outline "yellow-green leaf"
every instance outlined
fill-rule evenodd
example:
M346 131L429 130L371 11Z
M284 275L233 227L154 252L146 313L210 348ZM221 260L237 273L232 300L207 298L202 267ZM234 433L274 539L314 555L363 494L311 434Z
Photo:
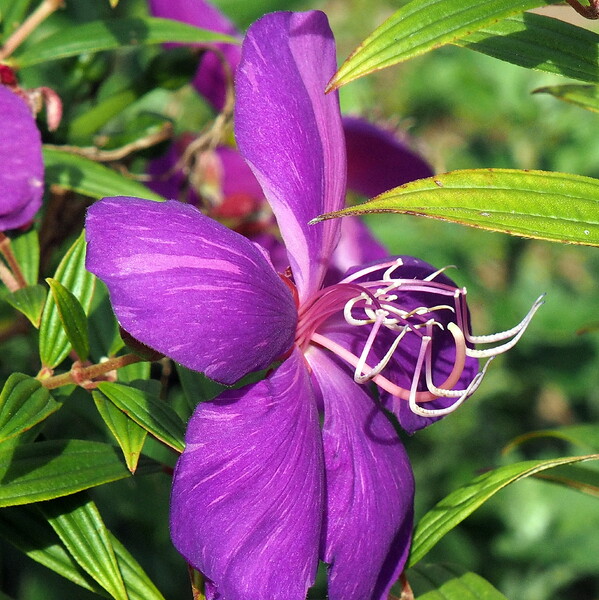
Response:
M422 54L433 49L458 40L485 26L511 15L546 4L541 0L412 0L396 12L367 38L342 65L329 84L330 89L335 89L353 80L370 73Z
M384 193L365 203L318 217L314 222L333 217L382 212L392 212L436 218L442 220L518 236L561 242L599 246L599 179L556 172L491 169L455 171L411 182Z

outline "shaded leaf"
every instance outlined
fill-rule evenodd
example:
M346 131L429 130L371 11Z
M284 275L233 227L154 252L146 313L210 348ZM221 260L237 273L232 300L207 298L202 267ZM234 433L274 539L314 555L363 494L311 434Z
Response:
M87 325L87 319L84 310L79 301L74 295L59 282L51 278L47 278L46 280L50 287L51 293L56 305L57 310L65 332L69 341L78 357L82 361L88 360L89 352L89 337Z
M42 387L41 383L37 380L21 373L13 373L8 378L0 395L0 442L15 437L28 430L45 419L60 408L62 404L54 399L46 388Z
M228 42L238 44L239 40L232 37L194 27L178 21L149 17L139 17L94 21L63 28L38 42L27 47L24 51L10 59L11 64L20 68L58 59L75 56L86 53L110 50L117 50L127 46L137 46L169 42L194 43Z
M83 231L65 255L59 265L53 278L69 290L81 304L86 313L90 308L95 282L95 277L85 269L85 245L84 234ZM71 348L71 344L63 327L59 309L54 297L50 296L45 305L41 320L39 344L41 361L44 366L53 368L62 362L68 354Z
M36 506L7 507L0 511L0 535L32 559L52 570L69 580L84 588L106 597L106 592L91 579L74 560L71 555ZM134 558L114 536L111 532L107 532L117 560L130 600L164 600L164 598Z
M112 543L126 587L130 600L164 600L163 596L156 587L139 564L120 542L111 534Z
M95 390L92 394L97 409L102 418L114 436L122 451L129 470L133 473L135 472L139 459L147 434L146 430L141 427L119 409L100 392Z
M578 106L593 112L599 112L599 86L595 85L581 85L571 84L567 85L549 86L536 89L532 93L546 93L551 95L558 99Z
M146 186L122 175L111 169L84 157L55 148L43 147L43 154L46 167L45 178L48 185L56 184L62 187L93 198L99 199L107 196L124 195L140 197L157 201L164 201L162 197L149 190Z
M78 440L57 440L25 444L5 450L0 450L0 507L19 505L60 497L130 476L130 472L120 457L118 449L111 445L97 442Z
M80 495L40 503L39 509L46 518L69 552L83 570L87 573L116 600L129 600L108 531L94 502Z
M583 461L599 459L599 454L588 455L555 459L526 461L500 467L475 478L466 485L452 492L421 518L416 526L409 561L409 566L415 565L450 531L496 493L508 485L523 478L532 476L551 468Z
M585 451L590 452L599 452L599 425L578 425L562 427L555 429L540 430L521 435L513 439L502 451L503 454L507 454L515 448L527 442L538 439L549 438L557 438L580 447Z
M35 506L4 507L0 512L0 535L30 558L50 569L72 582L86 589L104 595L103 591L79 566L65 548L47 522L41 515Z
M116 406L152 435L178 452L182 452L184 448L184 438L185 426L175 411L167 404L146 392L125 385L108 382L100 382L98 387Z
M413 0L397 11L370 35L352 54L342 65L329 84L334 89L362 76L409 59L462 38L481 28L491 24L510 15L546 4L539 0Z
M46 288L42 285L32 285L19 289L14 292L5 295L4 299L12 306L27 317L34 327L39 328L41 322L42 312L45 304L47 293Z
M407 571L407 578L418 600L507 600L505 596L487 581L478 575L454 565L420 564Z
M597 46L599 42L599 34L547 16L530 13L511 16L497 23L492 23L461 39L454 42L458 46L468 48L516 65L531 69L557 74L591 83L599 82L599 66L597 62Z
M203 374L187 368L177 363L176 368L188 406L190 415L200 402L211 400L220 394L223 390L228 389L223 385L218 383L208 378Z
M599 180L588 177L563 173L539 171L523 171L508 169L480 169L476 170L460 170L410 182L383 194L365 203L319 217L314 222L331 217L381 212L394 212L429 217L479 228L532 238L588 245L599 245Z
M599 498L599 471L574 465L565 465L567 466L558 467L547 472L535 476L538 478L565 486Z

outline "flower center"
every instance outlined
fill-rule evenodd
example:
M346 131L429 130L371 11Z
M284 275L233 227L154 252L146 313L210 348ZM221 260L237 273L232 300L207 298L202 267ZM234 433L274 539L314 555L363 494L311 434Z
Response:
M401 278L402 259L398 259L356 271L336 285L325 288L299 308L299 319L296 335L296 344L305 352L311 343L326 348L354 367L354 380L361 384L372 381L394 396L408 402L411 410L416 414L426 417L442 416L455 410L480 384L490 362L495 356L508 350L517 343L542 302L542 296L535 302L526 316L518 325L506 331L486 336L472 336L469 329L465 289L437 280L446 269L436 271L422 279ZM358 355L321 328L331 317L342 312L346 325L358 328L370 328L362 337L365 341ZM400 387L385 375L385 370L402 345L414 361L410 387ZM436 344L448 344L447 332L455 347L453 365L449 374L439 386L433 382L433 350ZM463 375L467 357L488 359L481 371L462 389L455 389ZM447 408L429 409L420 405L440 398L451 398L455 401ZM488 344L502 342L494 347L481 350L474 349L473 344ZM423 378L426 383L426 390L418 389ZM405 361L399 366L405 368Z

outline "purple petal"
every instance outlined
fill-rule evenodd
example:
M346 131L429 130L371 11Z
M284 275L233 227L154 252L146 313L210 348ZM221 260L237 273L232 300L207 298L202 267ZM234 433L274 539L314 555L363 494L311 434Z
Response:
M323 560L330 564L328 593L331 600L385 600L390 588L402 572L409 551L413 517L414 480L408 457L391 423L364 388L355 383L349 371L329 355L314 349L307 356L322 394L325 417L323 435L326 475L326 490L327 502L325 523Z
M174 544L187 561L211 580L222 598L240 600L304 600L316 573L322 514L322 450L316 403L303 357L297 348L290 357L264 381L236 390L227 391L214 401L200 404L189 423L186 439L186 448L176 467L171 500L171 534Z
M233 44L215 43L212 46L222 53L222 59L214 52L208 52L203 56L195 76L193 83L197 90L218 110L222 110L225 102L227 78L233 75L239 62L241 52L239 46ZM176 20L212 31L235 36L238 32L233 24L213 6L203 0L149 0L150 10L154 16ZM230 76L223 65L223 59L228 66Z
M319 214L341 208L344 202L345 168L345 151L337 95L324 93L324 88L336 69L335 49L333 37L324 14L315 11L305 13L276 13L267 15L250 27L242 48L242 57L237 73L236 136L240 150L254 171L272 207L290 256L291 265L301 299L305 299L318 289L339 234L339 220L332 220L310 227L307 223Z
M347 158L348 188L365 196L372 197L416 179L432 176L433 172L429 164L414 152L404 143L391 133L361 119L353 117L344 117L343 122L347 152Z
M89 208L87 222L87 268L107 283L115 313L123 327L138 340L188 367L226 384L231 384L250 371L265 368L290 348L293 342L297 313L291 293L258 249L248 240L205 216L192 206L174 201L159 203L133 198L106 198Z
M0 163L2 167L0 173L0 231L17 228L29 223L40 208L43 194L44 170L41 148L41 136L29 107L23 99L7 88L0 85L0 104L2 111L0 130Z

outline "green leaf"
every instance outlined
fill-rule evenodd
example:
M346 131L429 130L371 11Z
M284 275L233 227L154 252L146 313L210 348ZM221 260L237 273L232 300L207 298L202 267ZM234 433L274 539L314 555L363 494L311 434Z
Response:
M599 454L588 455L555 459L526 461L504 466L486 473L474 479L464 486L452 492L421 518L416 527L409 560L409 566L413 566L420 561L439 540L496 493L508 485L523 478L532 476L551 468L583 461L599 459Z
M464 37L479 29L506 17L545 4L542 0L412 0L396 12L371 34L353 53L340 68L329 84L330 89L335 89L353 80L370 73L409 59Z
M17 235L11 239L11 247L25 279L28 284L33 285L38 283L39 268L40 252L38 232L32 228L27 232Z
M541 473L535 477L580 491L593 496L599 497L599 471L574 465L567 465L550 470L546 473Z
M504 447L502 453L507 454L515 448L527 442L538 439L553 438L560 439L581 448L587 452L599 452L599 425L580 425L568 426L555 429L541 430L528 433L514 438L509 444Z
M85 269L85 246L84 233L82 232L78 238L64 256L57 269L53 279L57 281L70 291L80 303L85 313L89 312L95 283L95 277ZM63 327L59 308L54 298L49 297L44 308L41 322L39 344L41 361L45 367L54 368L65 359L71 348L71 344Z
M21 373L13 373L8 378L0 395L0 442L15 437L28 430L45 419L60 408L62 404L56 401L47 389L43 387L39 381Z
M123 453L126 462L131 473L135 473L139 459L147 434L146 430L139 426L112 403L100 392L96 390L91 393L99 413L119 444Z
M7 507L0 511L0 535L22 551L27 556L80 586L102 595L107 593L89 577L74 560L71 555L35 506ZM112 533L107 532L115 554L130 600L165 600L157 589L137 562Z
M208 378L204 374L194 371L176 363L176 368L187 403L191 413L200 402L212 400L227 388L227 387Z
M86 589L104 595L104 591L85 573L73 559L59 539L35 506L19 506L0 509L0 535L30 558L50 569L72 582Z
M139 17L94 21L63 28L38 42L27 47L24 51L10 59L10 65L20 68L58 59L107 50L116 50L128 46L137 46L172 42L201 44L219 42L240 43L236 38L194 27L178 21L149 17Z
M55 148L43 147L43 155L46 168L45 177L47 185L57 184L62 187L96 199L117 195L135 196L162 202L164 198L150 190L144 185L126 177L109 168L84 157Z
M97 442L77 440L58 440L26 444L0 451L0 507L19 505L60 497L130 476L130 472L120 457L118 449L111 445Z
M487 581L475 573L466 571L453 565L435 565L425 564L412 568L407 573L407 578L418 600L507 600L505 596Z
M119 541L111 534L112 543L126 587L130 600L164 600L163 596L149 578L142 568L133 557Z
M597 62L597 46L599 42L599 35L589 30L549 17L532 13L511 16L497 23L492 23L461 39L454 42L458 46L468 48L516 65L531 69L557 74L592 83L599 82L599 68Z
M80 566L87 573L116 600L129 600L108 531L94 502L77 494L76 498L71 496L40 504L39 509L46 518L69 552Z
M98 387L115 405L149 433L178 452L182 452L184 448L184 438L185 426L177 414L168 404L145 392L125 385L108 382L100 382Z
M78 357L82 361L88 360L89 352L89 338L86 314L78 299L59 282L51 278L45 279L49 285L59 316L68 339Z
M480 169L455 171L411 182L389 191L365 203L319 217L314 222L333 217L380 212L394 212L429 217L479 228L532 238L587 245L599 246L599 180L583 176L552 172L503 169Z
M42 285L32 285L19 289L14 292L5 295L4 299L12 306L27 317L34 327L39 328L47 294L46 288Z
M545 93L550 94L556 98L569 103L574 104L580 107L593 112L599 112L599 86L595 85L583 85L571 84L567 85L549 86L536 89L532 93Z

